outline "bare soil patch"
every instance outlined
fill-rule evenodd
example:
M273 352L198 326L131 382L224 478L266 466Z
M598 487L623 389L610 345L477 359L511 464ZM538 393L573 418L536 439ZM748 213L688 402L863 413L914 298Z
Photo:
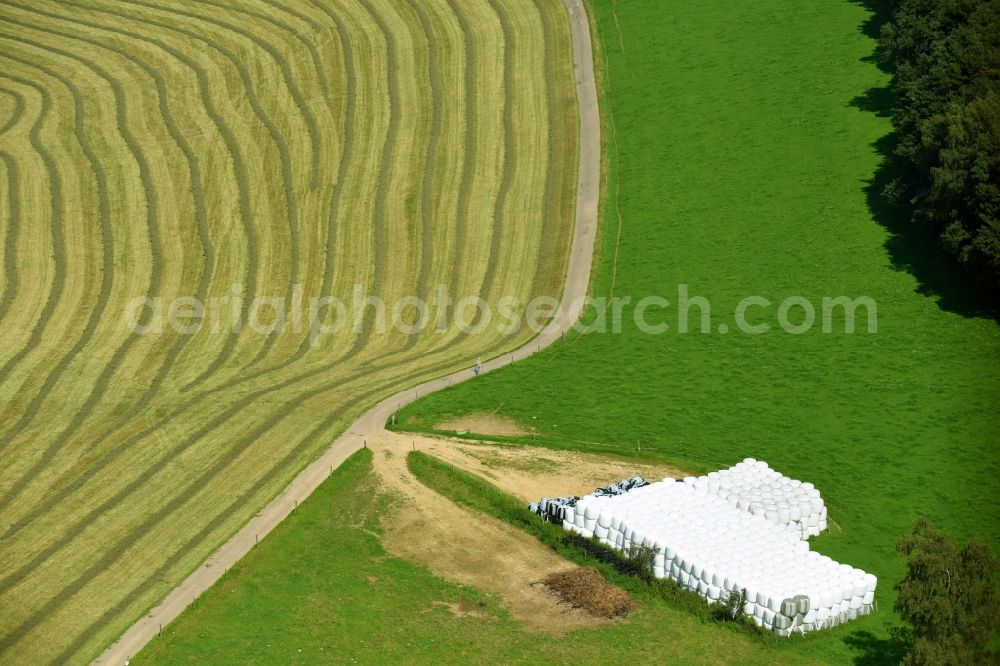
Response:
M486 610L485 604L473 604L466 602L451 603L442 601L435 601L433 605L435 606L448 608L455 617L474 617L483 620L494 620L497 619Z
M406 454L415 448L484 478L527 503L543 496L580 495L617 480L639 474L651 481L687 473L667 465L590 454L522 446L507 446L395 433L381 432L367 442L374 452L373 463L387 490L401 497L382 518L384 544L391 553L426 565L435 575L497 595L511 615L530 629L558 633L611 621L626 614L631 602L625 592L586 572L572 565L529 536L493 518L462 508L421 484L406 468ZM482 615L484 610L453 607L454 613ZM557 624L550 621L556 615L561 619Z
M483 412L477 412L462 417L450 419L439 423L434 426L436 430L461 432L466 431L485 435L514 437L530 435L532 431L524 427L513 419Z
M539 447L490 445L459 440L407 436L418 448L458 467L487 478L498 487L528 503L545 496L549 497L588 494L596 488L637 474L649 481L658 481L666 477L683 478L688 472L666 464L634 461L627 459L579 452L551 450Z
M421 484L406 468L406 455L416 442L414 438L386 433L369 440L367 445L374 450L373 464L388 490L400 496L404 501L394 503L382 518L383 543L391 553L426 565L435 575L497 595L513 617L530 629L559 633L609 621L579 608L568 607L546 589L533 584L549 574L567 568L567 562L529 536L493 518L462 508ZM427 442L422 440L416 445L423 450L428 450ZM557 624L549 620L557 615L561 618Z

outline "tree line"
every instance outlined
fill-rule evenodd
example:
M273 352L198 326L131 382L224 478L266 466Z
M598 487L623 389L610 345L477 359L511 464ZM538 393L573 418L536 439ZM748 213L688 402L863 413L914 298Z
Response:
M898 140L895 151L903 166L883 192L889 200L909 207L914 223L931 226L971 281L972 289L1000 302L1000 3L996 0L888 0L891 17L882 27L878 50L878 61L892 73L891 85L895 98L892 117Z
M896 586L897 594L895 608L908 625L894 631L905 652L902 662L908 666L972 666L976 664L997 664L1000 657L997 647L1000 636L1000 595L997 576L1000 571L1000 562L985 542L975 539L963 544L948 534L933 527L926 521L920 519L911 534L898 541L897 548L906 560L907 574Z

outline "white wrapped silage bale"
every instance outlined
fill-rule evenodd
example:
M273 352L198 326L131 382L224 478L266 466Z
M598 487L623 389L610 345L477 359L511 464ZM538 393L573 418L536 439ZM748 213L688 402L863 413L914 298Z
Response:
M827 528L825 508L819 493L811 483L788 478L770 468L765 462L749 458L733 467L696 478L686 477L683 483L722 497L729 505L757 515L762 515L772 522L783 525L802 539L818 534Z
M780 634L818 629L826 618L848 619L851 610L858 616L871 610L865 596L874 597L875 577L850 567L841 567L829 558L813 552L796 531L733 507L721 490L740 487L720 472L718 495L699 491L695 483L654 483L617 496L582 498L576 508L573 527L578 516L592 516L595 525L609 524L608 544L625 551L633 543L646 543L655 547L654 575L671 578L681 586L693 589L710 601L722 600L729 591L746 589L748 594L743 610ZM829 598L826 611L818 605ZM790 619L775 621L777 615ZM786 501L791 515L792 503Z

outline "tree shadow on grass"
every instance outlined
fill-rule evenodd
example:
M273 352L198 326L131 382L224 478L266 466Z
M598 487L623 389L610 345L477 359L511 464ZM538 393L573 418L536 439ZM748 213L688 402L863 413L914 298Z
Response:
M883 158L882 164L875 172L865 188L868 207L873 217L889 234L885 244L893 269L911 274L917 281L917 293L934 299L940 309L969 318L986 318L1000 322L1000 313L990 305L987 296L978 292L961 268L943 248L937 233L933 228L912 220L912 213L907 204L893 201L886 193L886 189L896 182L905 166L894 152L897 142L897 134L891 133L874 142L874 147Z
M886 194L887 187L898 181L906 168L905 162L894 153L898 143L897 133L893 132L876 141L873 146L882 157L882 162L865 189L868 207L873 217L890 234L885 244L893 269L911 274L917 281L917 293L934 299L940 309L966 317L991 319L1000 323L1000 310L962 271L961 267L945 252L935 229L912 220L912 211L907 202L894 200ZM850 106L880 117L890 117L897 99L889 86L870 88L850 101ZM873 39L878 39L883 24L889 20L891 13L888 0L847 0L868 10L872 14L861 26L862 33ZM864 61L879 64L877 52L873 51Z
M853 663L858 666L896 666L901 662L907 653L907 646L903 641L896 638L880 638L867 631L856 631L844 638L844 643L857 653L854 658Z
M861 29L862 34L872 39L877 39L880 37L882 26L890 20L892 11L890 0L849 0L852 4L856 4L863 7L871 13L868 19L862 24ZM866 61L872 59L869 56Z

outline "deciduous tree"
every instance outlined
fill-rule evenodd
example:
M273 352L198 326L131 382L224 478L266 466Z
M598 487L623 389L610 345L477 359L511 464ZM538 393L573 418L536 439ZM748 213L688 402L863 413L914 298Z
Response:
M910 626L901 633L911 647L905 663L915 665L956 665L990 663L1000 655L989 653L989 645L998 628L997 619L1000 608L996 577L1000 564L986 543L975 540L963 545L946 533L936 529L925 521L919 521L911 534L900 540L898 550L906 558L907 574L896 586L898 594L895 608Z

